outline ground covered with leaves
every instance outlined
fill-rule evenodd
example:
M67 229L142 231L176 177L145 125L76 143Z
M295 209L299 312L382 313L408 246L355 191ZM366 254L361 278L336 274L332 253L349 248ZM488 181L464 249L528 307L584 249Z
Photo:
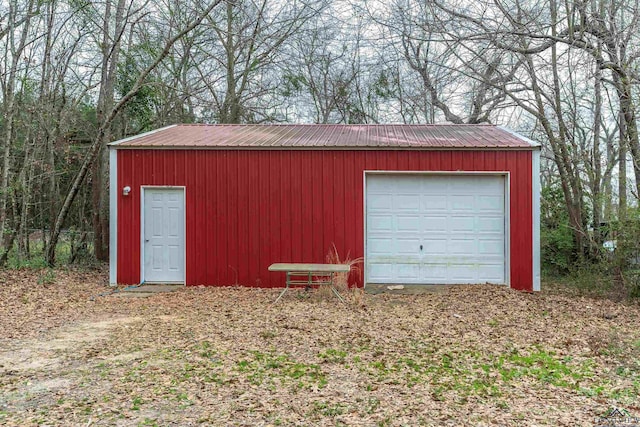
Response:
M308 425L389 426L402 425L514 425L590 426L614 405L640 417L640 310L638 306L572 295L559 291L527 294L496 286L469 286L418 295L348 295L348 305L329 296L299 291L287 293L277 305L271 304L279 291L266 289L194 287L146 298L126 298L96 295L109 291L103 271L15 270L0 272L0 425Z

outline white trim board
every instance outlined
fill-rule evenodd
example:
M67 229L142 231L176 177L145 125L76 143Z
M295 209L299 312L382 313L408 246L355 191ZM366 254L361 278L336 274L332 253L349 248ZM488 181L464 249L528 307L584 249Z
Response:
M110 218L109 223L109 285L117 285L117 263L118 265L117 248L118 220L118 180L117 151L109 146L109 214Z
M541 291L541 280L540 227L540 204L541 192L540 169L541 150L539 149L532 152L532 216L532 243L533 291Z

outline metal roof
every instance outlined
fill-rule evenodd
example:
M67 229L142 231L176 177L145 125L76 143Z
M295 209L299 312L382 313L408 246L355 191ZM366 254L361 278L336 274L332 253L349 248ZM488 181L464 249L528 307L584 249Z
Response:
M307 124L239 125L180 124L170 126L114 142L110 145L120 148L186 149L190 148L205 149L437 149L534 149L538 144L505 128L492 125L406 125L402 124L382 125L347 125L335 124L329 125Z

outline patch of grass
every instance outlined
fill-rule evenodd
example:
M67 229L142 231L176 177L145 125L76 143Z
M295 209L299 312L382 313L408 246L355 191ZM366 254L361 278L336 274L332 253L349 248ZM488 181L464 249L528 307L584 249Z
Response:
M527 355L522 355L515 353L509 355L507 360L512 363L519 372L519 376L528 376L533 377L540 381L564 387L570 386L569 379L579 380L582 379L590 372L583 371L578 367L572 367L569 365L570 359L557 360L553 352L547 352L542 350L538 350Z
M44 256L44 248L42 242L38 241L31 244L30 253L28 256L22 256L17 252L15 248L10 251L7 260L7 267L13 269L42 269L49 268ZM56 261L58 265L68 264L71 253L71 244L63 238L56 247Z
M237 371L246 375L251 382L257 385L267 382L273 385L273 381L277 380L281 383L291 383L297 388L306 388L313 385L320 387L324 387L327 383L326 377L318 365L299 362L292 359L289 355L283 354L277 354L273 352L265 353L258 351L251 352L252 357L248 359L243 359L237 362L236 367Z
M45 258L41 254L29 257L30 258L17 258L12 250L7 261L7 267L13 269L41 269L48 268L48 264L46 263Z
M567 290L580 295L596 297L604 297L612 299L615 301L639 299L640 295L640 269L631 266L623 270L622 275L615 273L616 269L613 263L606 262L602 264L577 265L565 274L557 275L545 274L544 281L549 283L546 288L553 291L558 290Z
M570 357L558 358L553 351L547 351L540 348L536 348L529 352L522 354L516 350L506 355L499 356L494 362L481 364L480 368L489 375L496 372L503 383L508 384L515 380L525 377L532 378L542 383L546 383L565 388L578 389L580 382L593 378L592 364L588 362L574 363Z
M178 364L174 377L174 384L189 382L197 380L210 384L222 385L228 381L228 377L224 374L224 366L223 359L225 352L220 352L213 347L213 344L208 341L204 341L185 348L173 347L165 348L158 350L155 356L156 357L171 364Z
M72 254L72 245L76 250L76 255L73 261L73 265L91 268L95 268L100 267L102 263L96 260L94 256L93 243L91 238L85 238L81 245L79 241L82 233L76 230L69 230L62 233L56 247L56 265L61 266L70 265ZM15 247L9 252L6 267L13 269L44 269L49 267L45 259L43 240L31 240L28 254L20 254Z
M108 363L104 362L100 362L96 367L98 374L101 378L105 378L111 374L111 368Z
M345 414L348 410L348 406L340 403L330 404L326 402L318 401L313 401L313 407L312 412L324 416L330 417L334 417Z
M368 397L366 404L365 402L364 412L367 414L371 414L375 412L379 407L380 405L380 401L378 398L374 397Z
M530 378L544 384L550 384L571 389L578 389L580 383L593 378L593 364L588 361L577 363L570 358L558 358L554 352L535 347L531 351L520 353L516 351L507 354L491 355L472 350L459 351L454 349L445 353L435 354L407 351L404 356L393 359L381 358L365 363L356 363L361 372L369 373L376 381L404 384L408 388L420 383L431 384L433 399L444 400L447 392L454 391L463 399L469 396L498 397L503 394L502 388L524 377Z
M508 403L502 400L498 400L496 404L497 407L503 410L508 410L510 407Z
M54 270L50 268L49 268L45 270L45 271L38 279L38 285L52 284L55 283L56 279L56 275Z
M216 355L216 351L212 348L212 344L208 341L204 341L198 345L200 345L200 356L204 358L212 358Z
M329 363L336 363L340 364L344 364L347 356L347 352L342 350L338 350L330 348L318 353L318 357L324 361L322 362Z
M172 388L168 391L174 395L176 401L179 402L179 407L180 409L184 409L188 407L193 405L194 403L190 398L187 392L181 391L176 390L178 389Z
M142 398L138 396L135 396L132 400L131 410L135 410L136 411L140 410L140 407L144 402Z
M153 380L157 375L156 373L148 369L148 361L144 360L141 360L134 366L127 370L122 378L122 382L144 383L150 380Z

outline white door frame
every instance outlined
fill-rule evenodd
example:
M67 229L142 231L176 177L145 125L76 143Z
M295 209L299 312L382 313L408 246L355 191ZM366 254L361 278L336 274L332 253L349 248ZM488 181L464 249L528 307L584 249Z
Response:
M144 239L144 197L145 189L171 189L182 190L183 196L183 217L184 249L183 259L184 261L184 279L180 282L165 282L168 283L179 283L186 284L187 268L186 250L187 244L186 221L186 212L187 208L186 203L186 186L164 186L144 185L140 187L140 284L145 283L144 262ZM156 282L148 282L152 284Z
M505 259L504 272L505 281L504 285L511 288L510 273L510 171L406 171L384 170L363 170L363 199L364 233L364 288L368 283L367 246L367 175L425 175L466 176L480 175L487 176L499 176L504 177L504 187L505 236L504 241Z

